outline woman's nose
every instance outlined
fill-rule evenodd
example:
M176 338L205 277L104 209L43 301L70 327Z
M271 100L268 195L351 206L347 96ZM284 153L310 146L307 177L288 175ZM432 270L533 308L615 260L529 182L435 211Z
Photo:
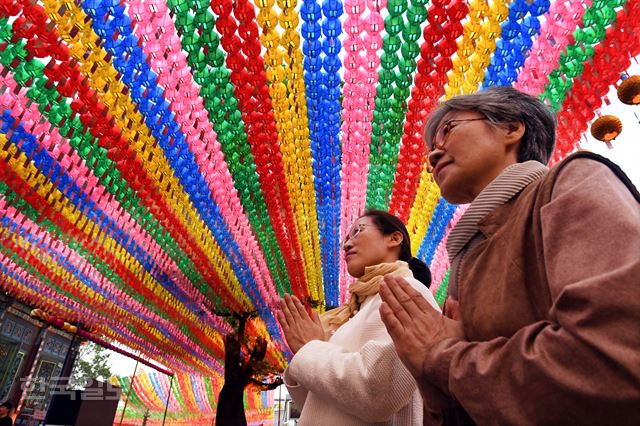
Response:
M442 156L444 152L442 150L438 149L433 149L435 150L430 151L428 155L427 160L432 171L434 169L437 163Z

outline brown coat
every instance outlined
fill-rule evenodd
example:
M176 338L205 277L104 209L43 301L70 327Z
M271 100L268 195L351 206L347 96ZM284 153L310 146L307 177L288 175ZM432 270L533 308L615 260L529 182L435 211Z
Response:
M461 261L458 286L460 314L467 340L448 339L433 346L424 364L424 373L428 380L453 397L477 424L548 425L640 425L640 202L608 166L588 158L571 158L553 168L543 177L530 184L519 194L487 215L477 226L486 239L468 250Z

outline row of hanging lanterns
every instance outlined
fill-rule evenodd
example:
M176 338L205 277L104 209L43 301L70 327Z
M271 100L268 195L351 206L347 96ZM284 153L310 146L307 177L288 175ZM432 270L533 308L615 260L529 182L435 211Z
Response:
M611 142L619 136L623 128L621 120L616 115L603 115L593 122L591 128L591 133L594 138L606 143L609 148L612 148ZM640 105L640 75L636 75L625 78L617 88L617 96L620 101L627 105Z

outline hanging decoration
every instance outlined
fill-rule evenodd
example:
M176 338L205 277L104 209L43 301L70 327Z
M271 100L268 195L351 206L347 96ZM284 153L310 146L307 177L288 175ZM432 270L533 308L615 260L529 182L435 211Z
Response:
M594 121L591 126L591 134L596 139L606 143L609 148L612 148L611 142L619 136L622 131L622 122L617 116L611 115L603 115Z
M137 0L126 2L102 0L0 0L0 290L107 343L117 343L178 374L172 384L161 374L147 374L133 385L130 420L139 421L149 408L152 425L170 392L169 413L174 424L190 424L196 411L213 415L224 365L223 336L232 330L225 319L234 313L255 313L258 318L247 330L248 335L268 338L266 361L274 371L285 369L290 355L275 317L279 298L287 292L322 310L347 300L349 279L339 245L351 225L366 208L388 209L407 223L413 254L431 265L434 295L443 303L450 273L445 241L465 209L446 202L427 168L423 129L428 116L443 99L497 85L510 85L541 98L558 116L558 136L552 164L575 150L588 125L596 138L609 142L621 132L622 122L609 116L595 119L603 98L640 53L640 0L433 0ZM630 76L617 86L621 102L638 105L638 76ZM271 407L252 393L246 397L259 420Z
M206 377L190 374L178 373L173 381L168 401L166 420L164 416L170 381L168 376L151 371L137 372L131 389L132 377L115 377L110 380L112 384L121 388L123 398L129 398L123 415L123 406L118 408L116 419L123 419L123 425L138 425L146 415L148 419L147 424L152 425L159 425L164 424L177 426L199 424L210 424L214 421L216 414L216 397L222 386L223 380L221 376ZM262 391L249 387L244 394L244 402L248 425L257 425L262 423L273 422L275 397L275 391Z
M634 75L623 80L621 84L617 87L617 95L619 100L623 103L629 105L640 105L640 75Z

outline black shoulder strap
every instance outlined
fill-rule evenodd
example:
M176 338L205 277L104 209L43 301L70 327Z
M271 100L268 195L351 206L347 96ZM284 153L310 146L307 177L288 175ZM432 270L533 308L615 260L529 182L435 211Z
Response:
M585 151L581 151L570 155L564 159L559 167L561 168L570 161L579 158L588 158L602 163L609 167L613 172L628 188L636 200L640 203L640 194L634 184L619 166L607 158L591 152Z

